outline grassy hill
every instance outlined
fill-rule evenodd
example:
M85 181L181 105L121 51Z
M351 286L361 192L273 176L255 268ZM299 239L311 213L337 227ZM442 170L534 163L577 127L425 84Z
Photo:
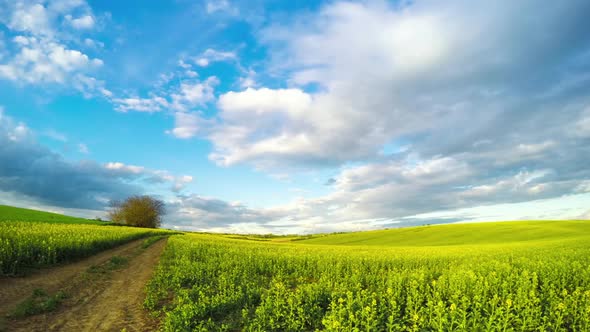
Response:
M107 224L104 222L74 217L53 213L48 212L2 205L0 205L0 222L5 221L25 221L55 223L80 224Z
M509 222L498 222L425 226L383 230L321 235L316 235L310 239L297 241L298 243L307 244L361 246L434 246L461 245L500 244L506 244L527 241L557 241L585 237L590 238L590 221L513 221Z

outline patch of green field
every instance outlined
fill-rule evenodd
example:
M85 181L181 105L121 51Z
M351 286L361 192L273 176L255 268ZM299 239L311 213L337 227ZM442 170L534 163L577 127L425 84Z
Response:
M37 222L56 223L79 224L109 224L111 223L87 219L68 216L55 213L35 210L2 205L0 205L0 222L7 221L26 221Z
M314 235L311 239L301 240L297 243L304 244L362 246L385 246L406 247L468 245L488 245L499 244L504 245L512 243L536 241L561 241L569 239L574 239L590 234L590 221L514 221L510 222L497 222L424 226L384 230L321 235Z
M310 240L279 242L209 234L192 234L170 237L159 266L148 286L145 307L162 318L162 331L481 331L590 331L590 222L565 221L561 222L514 222L486 224L467 224L330 235Z

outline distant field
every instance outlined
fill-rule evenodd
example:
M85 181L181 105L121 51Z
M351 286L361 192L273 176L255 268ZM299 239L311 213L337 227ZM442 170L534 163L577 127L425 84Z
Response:
M104 222L68 216L48 212L15 207L3 205L0 205L0 222L5 221L26 221L50 223L88 224L109 224Z
M465 245L506 244L533 241L558 241L587 236L590 232L590 221L514 221L512 222L498 222L425 226L372 231L322 235L315 235L310 239L297 241L302 244L341 245L352 246L436 246Z
M402 229L317 236L308 240L291 241L287 238L198 234L171 237L158 268L148 287L146 307L163 318L163 331L468 331L590 331L590 222L578 221L516 222L417 227Z

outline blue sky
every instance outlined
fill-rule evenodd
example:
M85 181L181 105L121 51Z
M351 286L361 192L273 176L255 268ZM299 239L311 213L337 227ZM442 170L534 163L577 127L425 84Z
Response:
M379 1L243 1L221 0L195 1L106 1L60 0L52 1L0 1L0 203L45 209L89 217L103 216L109 200L136 194L156 195L168 203L165 226L209 231L300 233L370 229L432 223L518 219L586 218L590 216L590 169L586 164L590 149L590 40L585 15L590 9L588 2L575 0L538 6L536 1Z

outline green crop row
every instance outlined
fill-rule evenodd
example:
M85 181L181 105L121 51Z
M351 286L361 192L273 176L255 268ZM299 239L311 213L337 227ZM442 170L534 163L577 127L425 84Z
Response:
M171 236L154 277L149 284L145 306L163 319L163 331L478 331L590 331L590 248L585 240L534 242L510 246L447 246L412 248L406 247L388 248L304 245L284 243L249 242L206 235Z
M0 275L10 275L21 274L25 269L33 267L40 267L82 258L106 249L140 238L160 234L167 231L136 228L78 224L59 224L11 221L0 222Z

